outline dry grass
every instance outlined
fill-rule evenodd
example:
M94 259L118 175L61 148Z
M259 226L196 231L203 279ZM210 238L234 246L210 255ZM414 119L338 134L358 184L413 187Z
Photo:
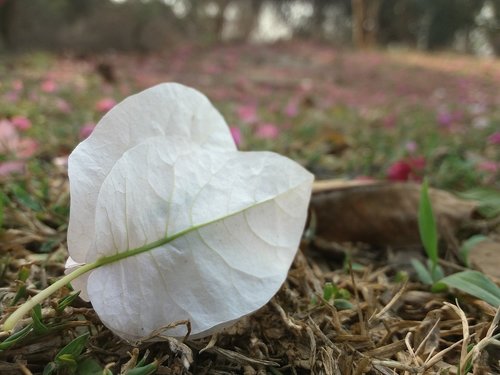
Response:
M423 285L407 281L395 282L396 269L382 253L374 260L354 259L365 264L361 271L346 271L331 253L317 250L313 240L302 244L288 277L280 292L265 306L228 329L203 340L178 340L155 334L134 346L121 341L102 325L90 305L78 301L59 314L54 309L57 300L68 293L67 289L62 290L43 306L42 316L51 329L47 334L29 336L13 347L0 353L0 374L40 374L64 344L84 332L91 332L85 353L115 373L127 373L147 351L151 360L156 359L159 365L157 374L309 374L464 374L468 365L476 374L499 373L495 334L499 316L488 304L475 300L464 300L458 305L448 303L454 297L429 292ZM57 250L48 254L36 254L29 250L36 244L61 235L41 220L20 207L7 206L5 220L14 228L2 232L1 250L4 272L2 292L3 320L14 308L9 306L21 282L16 281L18 268L25 266L31 268L30 276L26 283L27 295L34 295L52 279L62 274L66 249L62 239ZM327 281L350 292L352 308L340 310L323 298L324 286ZM364 247L363 252L377 251ZM22 324L26 325L31 319L25 319Z

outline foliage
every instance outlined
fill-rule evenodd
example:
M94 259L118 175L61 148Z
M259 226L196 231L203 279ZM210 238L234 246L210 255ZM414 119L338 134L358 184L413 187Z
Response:
M421 282L425 284L432 285L432 290L437 292L445 290L447 286L472 295L489 303L496 308L500 306L500 288L481 272L469 270L457 273L444 277L444 273L441 267L438 263L438 236L437 227L428 190L428 184L426 180L422 184L418 218L420 235L422 241L428 257L428 262L427 267L417 260L413 259L412 263ZM473 237L464 243L464 247L461 252L463 258L467 261L467 255L471 247L484 239L484 236L480 237Z

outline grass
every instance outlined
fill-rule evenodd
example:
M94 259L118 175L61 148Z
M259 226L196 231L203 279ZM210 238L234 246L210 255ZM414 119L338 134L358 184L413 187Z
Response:
M82 128L99 121L111 99L117 101L134 92L160 82L177 81L198 88L212 99L233 129L239 129L241 150L270 149L295 158L321 178L339 177L399 181L419 181L426 175L431 186L459 192L482 186L496 192L500 187L500 146L493 137L500 127L498 100L500 65L499 61L478 61L470 58L396 53L343 51L319 44L291 42L274 46L233 45L202 49L190 46L153 56L118 55L94 56L83 59L41 53L0 57L0 121L10 122L0 130L0 288L2 321L21 303L58 279L63 273L67 253L65 240L69 201L65 159L82 137ZM448 352L440 352L451 343L459 343L462 330L467 328L478 344L496 311L490 306L460 294L435 294L416 279L397 279L399 268L389 256L373 261L360 250L352 261L357 267L350 271L327 253L314 251L314 237L304 242L282 290L268 305L210 340L165 340L161 343L140 342L135 348L113 336L100 322L90 305L78 300L67 285L41 304L33 319L25 319L16 335L0 337L0 370L1 374L38 373L84 367L88 373L119 372L123 364L130 374L157 368L159 373L183 373L188 362L192 373L256 373L260 371L277 374L339 371L344 374L381 371L434 373L445 367L466 363L459 344ZM433 333L436 340L426 336L427 314L436 309L442 314ZM472 324L466 328L455 307L443 304L460 296L462 310ZM78 344L71 357L64 351L75 339ZM471 233L464 233L457 243L464 243ZM481 234L495 236L495 227ZM420 334L426 346L413 339ZM10 172L4 168L15 163ZM103 74L103 65L111 75Z

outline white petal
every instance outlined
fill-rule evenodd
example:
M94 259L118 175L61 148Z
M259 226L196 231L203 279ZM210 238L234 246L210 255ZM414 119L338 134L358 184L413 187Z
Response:
M195 90L179 84L169 83L159 85L127 98L105 115L89 138L82 142L69 157L69 174L71 185L71 201L70 220L68 232L68 245L71 256L78 262L84 262L89 248L94 238L94 216L98 193L104 180L118 159L129 149L152 137L164 137L181 136L195 143L211 149L236 150L235 145L224 119L204 95Z
M169 243L153 250L92 271L88 283L88 292L94 307L104 324L126 339L133 340L146 336L152 331L175 321L190 319L195 337L207 334L215 327L221 327L261 307L275 294L285 279L296 252L303 229L313 176L293 161L273 153L222 152L204 149L198 146L180 147L167 158L161 156L165 150L175 150L177 140L155 138L131 149L117 162L104 182L98 198L96 216L96 239L87 261L147 244L164 237L166 233L170 236L194 227L196 229ZM180 327L168 333L179 336L186 332Z

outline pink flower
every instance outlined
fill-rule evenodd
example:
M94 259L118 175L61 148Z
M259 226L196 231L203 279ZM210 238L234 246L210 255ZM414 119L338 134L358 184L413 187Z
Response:
M387 172L387 176L390 181L421 181L421 175L425 167L426 162L424 157L415 157L415 158L411 158L400 160L396 162L390 166Z
M90 136L91 132L92 133L96 126L94 123L87 123L82 126L79 131L79 136L81 140L85 139Z
M19 140L19 141L16 148L15 153L16 156L24 159L29 158L34 155L36 151L38 148L38 144L34 139L30 138L23 138Z
M14 125L10 121L6 120L0 120L0 154L5 154L10 152L14 149L16 145L19 140L19 135Z
M276 139L279 135L279 130L277 126L271 123L263 123L258 126L258 127L256 131L255 136L262 139Z
M14 91L18 92L22 90L23 90L24 86L23 81L18 79L17 79L12 82L11 86Z
M244 104L246 105L242 105L237 108L237 114L240 120L247 123L255 123L258 119L256 106L253 104Z
M498 172L499 170L500 172L500 163L498 163L491 161L483 161L479 163L478 162L477 169L484 172L493 173L493 174Z
M442 127L449 128L452 124L454 121L454 117L450 112L446 112L442 111L444 112L439 112L437 116L437 120L438 124L442 126Z
M41 90L45 93L52 93L56 91L57 90L57 86L56 82L50 79L46 79L48 80L43 81L41 85Z
M414 141L408 141L405 145L405 149L406 149L408 153L412 154L415 153L418 148L418 146L416 142Z
M386 128L391 129L395 127L397 120L396 116L392 114L387 116L382 120L384 128Z
M230 127L230 131L236 145L239 146L241 145L242 137L242 135L240 129L236 127Z
M19 93L15 91L9 91L3 95L6 101L12 103L16 103L19 99Z
M20 173L24 171L25 163L24 161L8 161L4 162L0 162L0 176L7 176L14 173Z
M410 165L405 161L401 160L396 162L390 166L387 172L387 176L390 181L405 181L409 180L412 170Z
M488 137L488 142L491 144L500 144L500 132L496 132L492 134Z
M103 98L96 103L96 110L99 112L103 113L107 112L113 108L116 104L116 101L112 98Z
M298 103L296 99L293 99L288 103L284 110L284 114L289 117L292 118L297 116L299 112Z
M11 119L11 123L18 129L22 131L24 131L30 128L31 128L32 124L30 120L27 117L23 116L15 116Z
M71 112L71 107L69 103L65 100L61 98L58 98L56 102L56 106L59 111L66 114L70 112Z
M20 158L28 158L32 156L36 152L38 145L34 139L30 138L21 138L15 126L9 121L5 120L0 120L0 154L11 154L15 157Z

